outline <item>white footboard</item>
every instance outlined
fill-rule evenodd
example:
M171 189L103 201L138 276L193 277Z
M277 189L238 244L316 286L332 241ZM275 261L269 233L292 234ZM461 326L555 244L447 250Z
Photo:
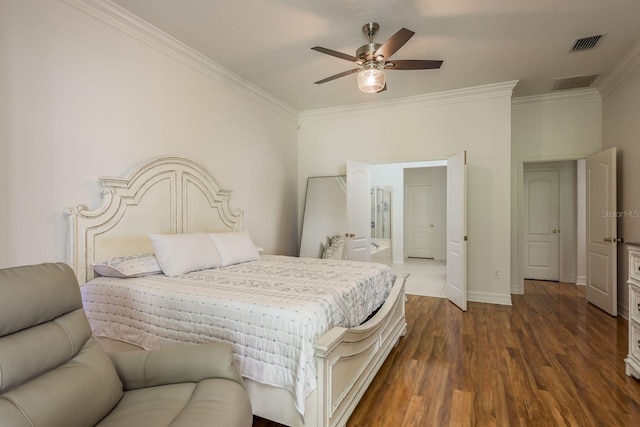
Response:
M404 288L406 275L397 279L387 300L376 314L364 324L354 328L333 328L315 343L319 386L316 395L318 401L317 412L317 426L327 427L344 426L359 401L391 350L406 332L405 307L405 297ZM313 425L312 420L307 419L305 425Z
M250 396L254 412L258 416L289 426L298 427L325 427L344 426L353 411L391 350L406 331L404 287L406 276L396 279L389 296L376 315L360 326L353 328L334 328L318 339L315 345L318 381L318 388L307 397L305 416L303 420L295 409L291 395L286 390L264 385L245 379L245 384Z

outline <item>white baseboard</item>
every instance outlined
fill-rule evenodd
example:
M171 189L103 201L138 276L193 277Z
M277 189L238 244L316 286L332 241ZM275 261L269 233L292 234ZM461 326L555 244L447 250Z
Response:
M567 283L576 283L577 281L577 279L575 275L571 275L567 274L563 276L562 281L562 282Z
M472 291L467 291L467 300L473 302L477 302L494 304L512 306L511 295L509 294L502 294L482 292Z
M587 284L586 280L587 280L586 276L576 276L576 282L575 280L576 285L585 285Z
M620 303L622 302L618 301L617 308L617 314L627 320L629 319L629 314L628 307Z

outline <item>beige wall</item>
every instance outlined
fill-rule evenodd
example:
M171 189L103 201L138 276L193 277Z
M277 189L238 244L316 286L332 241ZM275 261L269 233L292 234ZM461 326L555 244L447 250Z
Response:
M510 304L510 188L511 144L511 92L514 82L504 84L475 88L407 99L394 103L385 103L301 113L299 135L299 157L298 198L303 201L306 179L310 176L345 174L345 160L358 160L374 164L444 159L466 149L468 153L468 275L468 300ZM501 272L500 279L494 279L492 273L495 268Z
M617 205L618 212L632 212L631 216L621 216L618 221L618 237L622 237L627 242L640 242L640 218L632 214L640 210L640 193L638 189L640 178L640 120L638 113L640 109L640 69L637 58L634 66L628 68L628 72L603 99L603 148L616 147L618 152L617 161ZM626 283L628 272L627 248L620 244L618 254L618 311L624 314L628 314L628 289Z
M293 254L297 253L297 114L271 100L269 96L243 89L242 83L217 72L215 64L199 62L129 28L121 30L61 1L21 0L0 3L0 137L0 267L49 261L64 261L66 220L62 210L80 202L94 209L100 202L99 176L121 176L139 163L161 155L179 155L194 159L210 170L223 188L233 189L232 207L245 210L245 224L258 244L270 252Z

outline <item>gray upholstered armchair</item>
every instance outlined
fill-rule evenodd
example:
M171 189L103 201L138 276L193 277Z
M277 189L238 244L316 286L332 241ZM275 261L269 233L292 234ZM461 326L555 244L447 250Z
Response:
M0 425L4 427L23 426L197 426L252 426L251 406L240 376L233 363L231 347L224 344L181 346L152 351L135 351L107 354L93 337L82 307L78 283L72 270L66 264L43 264L0 270Z

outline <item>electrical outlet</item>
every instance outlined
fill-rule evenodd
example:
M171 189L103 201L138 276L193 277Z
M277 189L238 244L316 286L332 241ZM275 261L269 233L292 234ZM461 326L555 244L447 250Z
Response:
M494 279L498 279L500 278L500 274L498 269L494 269L493 272L493 277Z

